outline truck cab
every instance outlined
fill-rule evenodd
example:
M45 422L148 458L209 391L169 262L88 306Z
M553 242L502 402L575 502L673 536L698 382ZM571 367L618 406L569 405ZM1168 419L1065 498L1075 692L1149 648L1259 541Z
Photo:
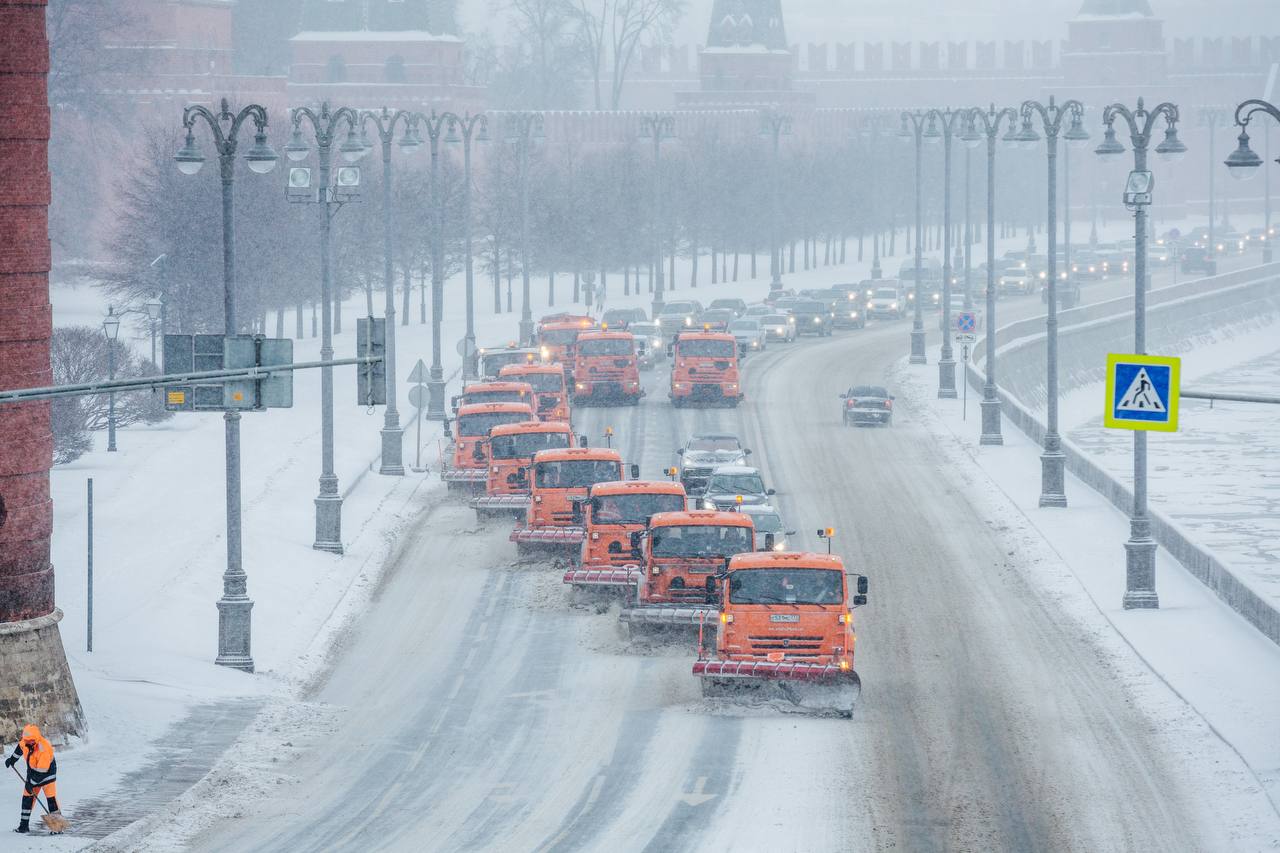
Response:
M523 382L503 381L483 381L472 383L464 388L461 394L454 396L451 400L451 407L456 415L462 405L494 402L511 402L528 404L537 415L538 402L531 385Z
M817 553L764 551L733 556L724 575L713 654L707 655L701 647L692 674L704 678L704 692L711 693L728 682L767 681L805 682L821 690L825 686L834 692L820 696L842 714L850 714L861 684L854 667L855 636L852 608L866 603L867 578L858 575L856 590L850 597L844 564L839 556Z
M570 422L571 416L565 374L563 368L558 364L532 363L534 364L515 364L502 368L499 375L500 380L524 382L531 385L538 398L538 418L547 421Z
M640 577L639 564L631 549L631 534L643 532L652 516L661 513L685 511L687 500L685 491L681 483L666 481L623 481L601 483L592 487L587 500L581 503L584 534L579 568L569 570L564 577L564 583L587 587L611 586L632 587Z
M737 341L731 334L706 331L679 332L672 343L672 369L669 395L675 408L689 405L724 404L737 407L743 396L740 384Z
M503 424L534 420L535 416L532 407L527 404L507 402L473 404L460 407L454 423L454 442L450 463L442 472L442 479L452 487L462 485L483 486L486 481L488 464L487 443L489 432L493 427Z
M501 512L513 512L518 520L524 517L528 506L529 485L526 470L537 453L543 450L564 449L576 446L576 441L570 425L564 422L535 421L497 425L490 431L487 450L489 463L485 494L472 499L471 504L481 521Z
M641 563L643 575L638 581L633 606L623 609L619 619L630 626L656 624L686 625L695 626L714 619L720 595L718 580L731 556L754 550L754 526L750 515L737 512L704 511L665 512L652 516L644 533L633 534L632 554Z
M574 373L578 338L581 333L593 328L594 322L588 317L575 318L558 317L545 319L539 326L537 332L537 340L542 360L547 363L556 362L560 364L567 378L571 379Z
M571 448L539 451L533 458L526 475L529 481L530 497L523 525L516 528L510 536L520 554L528 553L534 546L570 546L575 552L582 542L584 531L581 525L581 510L574 506L575 502L585 499L590 488L598 483L624 480L623 463L619 452L606 448ZM633 466L633 474L638 473L637 466Z
M540 353L536 348L528 347L520 347L513 341L505 346L483 347L477 350L479 365L478 374L485 379L496 379L503 367L514 364L535 364L540 362Z
M635 336L630 332L604 329L581 332L577 340L577 359L574 371L574 401L589 400L595 402L623 402L629 405L637 405L644 394L640 381Z

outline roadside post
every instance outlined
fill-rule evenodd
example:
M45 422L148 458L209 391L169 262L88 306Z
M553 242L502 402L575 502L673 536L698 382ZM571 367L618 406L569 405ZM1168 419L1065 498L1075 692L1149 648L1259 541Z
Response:
M93 649L93 509L94 505L93 490L93 478L89 477L87 481L87 585L86 616L87 620L86 631L86 651L91 653Z
M977 341L977 317L975 311L963 311L956 314L953 321L953 335L955 343L961 347L963 368L962 383L964 385L962 405L962 420L967 422L967 368L970 346Z
M409 376L408 381L414 384L408 394L411 405L415 406L416 434L416 445L415 464L412 470L418 473L425 471L421 461L421 428L424 408L428 405L428 395L425 385L429 378L427 366L420 358L415 365Z

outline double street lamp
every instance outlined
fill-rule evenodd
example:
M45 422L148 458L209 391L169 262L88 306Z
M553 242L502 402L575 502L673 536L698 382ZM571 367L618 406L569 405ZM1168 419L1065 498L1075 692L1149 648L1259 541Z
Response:
M1134 354L1146 354L1146 309L1147 221L1153 183L1147 167L1147 152L1157 119L1165 120L1165 137L1154 149L1163 160L1176 161L1186 153L1186 146L1178 139L1176 129L1180 114L1176 105L1167 102L1147 111L1142 98L1138 98L1136 111L1118 103L1106 107L1103 113L1105 131L1104 140L1095 151L1105 162L1117 161L1125 154L1125 148L1117 139L1114 124L1118 117L1128 126L1133 149L1134 167L1129 179L1126 205L1134 211L1135 227ZM1125 609L1159 607L1154 574L1155 543L1152 537L1147 505L1147 432L1134 430L1134 496L1129 539L1126 543L1126 590L1122 601Z
M528 230L529 226L529 193L528 189L529 149L535 142L545 140L543 113L526 111L508 113L504 127L506 140L516 146L518 155L521 212L520 231L520 247L522 274L522 306L519 327L519 335L522 346L532 346L534 335L534 326L531 310L531 292Z
M1042 470L1042 486L1039 501L1039 507L1065 507L1065 456L1062 451L1059 430L1058 394L1059 378L1058 362L1057 271L1057 167L1058 139L1065 119L1070 119L1070 124L1064 135L1069 145L1079 147L1087 143L1089 136L1082 126L1083 106L1078 100L1067 100L1059 106L1051 96L1047 106L1037 101L1026 101L1021 105L1022 127L1017 137L1018 143L1032 148L1041 138L1032 125L1033 118L1038 117L1044 130L1047 152L1048 174L1046 321L1047 365L1047 426L1041 458Z
M1207 250L1210 256L1216 256L1218 252L1218 245L1216 241L1216 172L1217 168L1215 139L1217 130L1227 119L1229 114L1226 109L1219 107L1201 107L1198 113L1199 122L1202 127L1206 128L1208 139L1209 174L1208 193L1208 241Z
M664 306L664 275L661 204L661 142L674 140L676 136L675 117L672 113L655 112L640 115L640 139L651 140L653 145L654 169L652 192L652 216L655 283L652 312L655 323Z
M899 137L906 141L914 140L915 146L915 267L912 297L914 304L912 329L910 335L910 353L909 362L913 364L925 364L927 360L925 349L926 337L923 321L920 285L923 274L922 245L922 146L924 134L931 133L934 138L939 138L936 123L936 110L902 111ZM930 124L926 131L926 121Z
M989 109L973 108L965 111L967 122L960 139L969 148L977 147L985 138L987 150L987 266L985 337L985 375L981 413L982 429L980 439L981 445L1002 445L1000 405L996 388L996 354L995 335L996 323L995 238L995 159L996 143L1002 122L1008 125L1003 139L1007 145L1015 145L1017 140L1016 129L1018 114L1012 107L997 111L993 104Z
M964 113L947 108L943 110L931 109L926 114L930 122L922 135L923 140L931 144L942 142L944 146L944 242L942 266L942 338L939 365L939 384L937 397L954 400L957 396L955 381L955 364L951 338L951 300L952 264L951 191L952 187L951 170L953 135ZM917 294L917 311L921 310Z
M368 148L358 134L360 115L347 106L331 111L326 101L317 112L307 107L292 110L292 135L284 150L291 161L300 163L309 156L310 148L303 136L302 124L305 119L315 140L319 161L319 177L315 193L311 191L310 170L303 167L290 168L289 183L290 199L318 203L321 209L321 295L322 317L321 362L330 362L333 358L331 276L331 227L334 210L357 193L360 179L358 166L339 167L336 186L330 187L332 148L342 125L346 125L346 136L339 149L342 159L352 165L364 156ZM321 368L322 468L316 500L316 537L312 548L339 554L343 552L341 537L341 498L334 462L333 367L326 365Z
M201 169L205 159L195 141L194 128L198 121L204 121L213 137L219 159L222 195L224 314L224 333L229 336L236 334L233 196L234 167L240 129L247 119L255 125L254 144L245 155L247 165L253 173L264 174L275 168L278 158L267 141L267 112L261 105L251 104L233 114L224 98L217 114L202 105L189 105L183 111L183 125L186 131L185 144L174 157L182 174L193 175ZM219 631L217 664L252 672L254 664L251 654L250 618L253 602L247 597L247 577L242 566L239 412L229 410L224 413L227 529L227 564L223 576L223 595L217 604L219 612Z
M462 143L464 168L463 179L463 206L462 213L464 237L465 291L466 330L464 340L463 378L468 379L478 379L478 351L476 345L474 317L473 243L473 227L471 209L472 177L472 142L485 143L489 141L487 117L483 114L465 113L462 117L452 113L446 113L449 123L449 130L445 140L448 144Z
M1259 166L1264 165L1264 161L1249 146L1248 124L1254 115L1261 112L1280 122L1280 109L1265 100L1251 99L1240 103L1235 110L1235 123L1240 129L1237 148L1225 161L1230 175L1237 180L1250 180L1257 174ZM1270 223L1270 195L1269 178L1270 156L1269 143L1270 135L1268 126L1264 137L1267 155L1264 172L1267 185L1264 189L1265 207L1263 263L1270 263L1272 259L1272 244L1274 240Z
M771 274L770 291L776 291L782 289L782 249L779 235L780 179L780 158L781 136L790 136L792 129L792 117L773 106L760 111L761 126L759 132L762 137L771 138L772 144L773 166L770 177L770 218Z

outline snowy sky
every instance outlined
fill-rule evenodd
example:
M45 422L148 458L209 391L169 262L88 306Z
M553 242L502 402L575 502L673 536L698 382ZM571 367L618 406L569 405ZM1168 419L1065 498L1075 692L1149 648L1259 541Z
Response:
M1080 0L848 0L782 0L790 43L880 40L932 40L1015 37L1048 39L1065 37L1065 22L1079 10ZM1166 35L1242 35L1246 33L1280 35L1280 1L1264 0L1150 0L1155 13L1166 20ZM468 30L484 30L505 17L506 0L460 0L460 20ZM712 0L687 0L686 13L676 35L676 41L691 43L705 42ZM937 14L942 7L947 9L946 16Z

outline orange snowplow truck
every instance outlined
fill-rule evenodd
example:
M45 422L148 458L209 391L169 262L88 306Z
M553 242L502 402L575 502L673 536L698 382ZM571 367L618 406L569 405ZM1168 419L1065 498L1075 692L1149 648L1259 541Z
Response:
M464 405L494 402L511 402L529 404L536 416L538 409L538 402L531 385L525 382L507 381L479 381L466 386L460 395L454 396L451 400L451 406L456 416L459 409Z
M548 363L557 362L561 364L567 379L571 380L575 369L576 345L580 334L593 328L595 322L589 317L575 317L566 315L562 317L544 318L537 329L537 340L542 361Z
M713 622L718 611L719 581L730 558L754 550L754 526L750 514L707 510L663 513L652 516L645 532L632 535L632 555L640 558L644 576L638 580L632 606L622 608L619 619L633 629L645 625L699 625Z
M614 403L620 402L636 406L645 392L641 387L634 335L630 332L602 330L582 332L578 337L576 346L577 358L573 373L574 402Z
M785 693L797 704L817 704L844 714L851 713L860 691L860 680L854 668L855 635L852 608L867 603L867 577L857 576L855 594L849 598L844 564L839 557L827 554L767 551L733 556L725 575L713 657L704 654L700 637L699 657L692 672L703 679L704 695L724 693L735 683L781 681Z
M535 420L533 409L527 404L506 402L464 405L459 410L453 426L453 451L447 465L443 466L441 476L451 489L470 487L483 487L487 480L488 461L486 440L490 430L496 425Z
M529 498L528 476L525 469L531 464L534 456L542 450L571 448L575 446L575 437L568 423L559 422L527 421L495 426L490 430L487 452L489 464L485 494L472 499L470 503L481 521L504 512L513 512L518 520L525 517Z
M605 448L573 448L541 451L534 456L527 475L530 483L530 497L524 524L513 531L509 539L517 544L517 554L528 554L537 546L553 546L577 551L583 539L584 531L579 520L581 511L573 503L585 499L590 488L598 483L624 480L623 463L619 452ZM632 476L638 475L638 466L632 465Z
M579 567L567 571L563 578L566 584L584 587L633 587L641 577L640 562L632 553L631 534L643 532L652 516L660 513L679 512L686 510L687 494L680 482L660 481L603 482L591 488L587 500L581 503L584 534Z
M671 346L672 364L670 395L674 407L693 405L722 405L737 406L743 397L739 376L738 347L735 339L731 334L708 331L679 331Z
M531 385L538 397L538 416L541 420L571 422L571 415L565 373L560 364L514 364L502 368L499 374L499 379L505 381L525 382Z

